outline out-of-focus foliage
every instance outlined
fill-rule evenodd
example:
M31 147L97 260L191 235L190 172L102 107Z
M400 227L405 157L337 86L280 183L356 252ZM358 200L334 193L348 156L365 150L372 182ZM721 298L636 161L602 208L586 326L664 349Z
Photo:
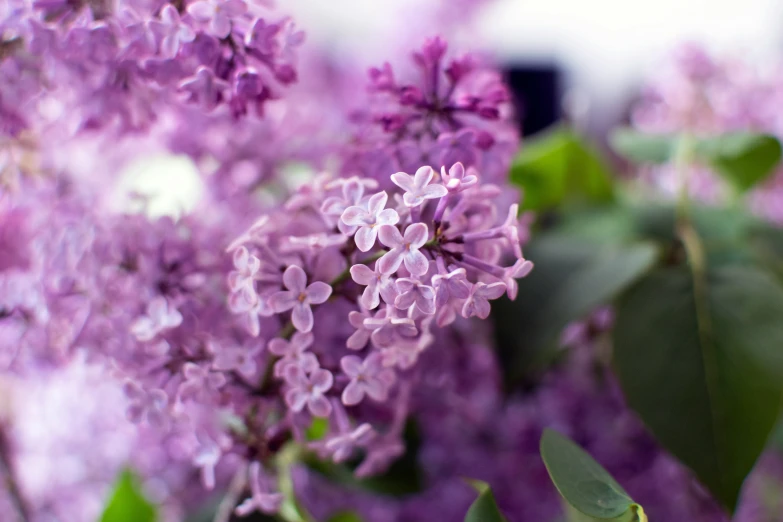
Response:
M101 517L100 522L156 522L158 517L155 506L149 502L141 491L138 480L130 470L124 470L119 477L114 490Z

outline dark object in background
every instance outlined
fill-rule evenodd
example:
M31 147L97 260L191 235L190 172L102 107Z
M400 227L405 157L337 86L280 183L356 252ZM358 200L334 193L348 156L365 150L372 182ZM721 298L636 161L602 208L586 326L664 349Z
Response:
M557 122L561 117L561 75L559 69L553 65L542 64L540 65L507 65L504 69L507 81L511 89L518 112L517 116L520 132L525 136L531 135Z

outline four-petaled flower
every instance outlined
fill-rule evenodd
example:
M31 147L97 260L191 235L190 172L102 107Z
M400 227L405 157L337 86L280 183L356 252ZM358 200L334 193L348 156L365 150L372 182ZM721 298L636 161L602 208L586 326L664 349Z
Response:
M397 294L395 286L389 275L379 271L377 261L376 268L372 270L364 264L358 264L351 267L350 272L353 281L361 285L367 285L359 301L361 305L369 310L376 308L380 303L381 296L385 302L389 304L393 304Z
M162 40L160 46L161 55L166 58L172 58L176 56L182 44L190 42L195 39L195 33L189 25L182 23L179 13L173 5L167 4L161 9L160 16L160 21L152 21L152 28Z
M199 66L194 75L183 80L179 85L179 89L185 92L189 93L189 101L195 103L200 104L205 110L210 111L216 107L223 97L223 93L228 87L228 82L216 77L211 69L204 66Z
M466 176L466 170L461 162L457 162L447 172L445 166L441 168L441 177L447 189L450 193L458 193L474 185L478 182L478 178L472 169L468 170L469 173Z
M510 299L516 299L518 291L518 286L516 279L522 278L528 275L534 267L534 265L531 261L520 258L515 263L513 266L504 269L503 281L507 288L507 294Z
M162 296L157 296L147 305L147 315L136 319L131 326L131 333L140 341L149 341L156 337L159 333L169 329L178 327L182 322L183 318L177 309L169 306L168 300Z
M306 373L309 373L319 368L318 360L314 354L307 349L313 344L313 337L312 333L305 333L297 332L292 337L290 341L280 338L272 339L269 343L268 348L271 353L282 358L275 363L274 374L277 377L284 377L287 366L293 366L298 368Z
M411 306L415 306L420 312L426 315L430 315L435 313L435 290L431 286L424 284L420 281L408 278L399 278L396 282L396 287L399 293L394 303L395 307L404 310L408 310Z
M294 366L288 366L285 370L285 380L289 388L285 394L285 402L293 412L301 412L306 405L312 415L318 417L327 417L331 412L332 406L324 394L332 387L334 379L332 373L322 368L318 368L308 375L301 369Z
M506 290L506 285L501 282L492 283L488 285L484 283L480 282L475 284L468 298L463 305L462 313L463 317L468 318L475 315L482 319L487 319L491 309L489 301L490 300L499 298Z
M218 372L211 372L206 368L192 362L188 362L183 365L182 372L186 380L179 386L178 392L179 400L184 401L194 399L214 391L218 389L224 385L226 381L225 375Z
M387 347L401 339L409 339L413 338L419 333L413 320L408 317L400 317L395 314L396 310L392 307L388 307L381 310L372 317L365 318L363 323L365 328L372 331L371 338L374 344L380 347Z
M346 225L354 227L359 227L354 236L355 242L357 246L362 252L366 252L372 248L375 242L378 232L378 227L385 225L394 225L399 222L399 217L396 211L392 209L384 209L388 196L386 192L382 191L370 197L366 208L357 205L348 207L342 214L341 219Z
M346 345L349 349L356 350L361 350L366 345L370 338L373 330L364 326L364 320L370 316L365 312L353 311L348 314L348 322L357 330L346 340Z
M250 254L246 247L242 246L235 250L233 257L234 266L236 270L230 272L228 278L230 290L236 292L246 288L251 290L253 294L255 293L253 289L256 275L259 271L261 264L260 259L254 255Z
M395 380L395 375L392 370L383 366L381 353L376 352L369 355L363 362L359 357L351 355L342 358L340 364L343 371L351 380L342 393L341 400L347 406L352 406L361 402L366 395L377 401L381 402L387 399L389 390Z
M418 250L428 241L429 231L425 223L414 223L407 227L403 236L395 226L389 225L382 226L379 232L379 238L382 244L391 249L378 260L377 267L381 273L388 274L395 273L403 262L407 270L412 274L418 276L424 275L429 270L429 263L426 257Z
M291 319L294 326L300 332L311 332L314 323L311 304L320 304L326 301L332 293L332 286L320 281L316 281L307 286L307 276L302 268L293 264L284 271L283 282L288 291L279 291L271 295L268 303L277 314L292 309Z
M127 381L123 386L123 391L130 401L127 411L127 417L131 422L138 423L146 419L149 424L155 426L160 426L164 424L165 420L165 415L164 410L168 403L168 395L164 390L156 388L148 391L134 381Z
M247 4L242 0L200 0L188 6L187 11L197 20L201 22L210 22L209 27L211 34L221 39L228 37L232 28L232 18L237 17L243 14L247 11Z
M269 514L273 514L278 512L284 500L284 494L277 492L272 492L269 486L271 481L263 472L260 462L256 460L250 463L248 470L248 480L251 491L251 496L243 501L234 511L236 515L243 517L249 515L257 510L263 513Z
M403 172L399 172L392 175L391 178L394 183L405 191L403 198L405 205L409 207L417 207L429 199L437 199L446 195L448 191L443 185L429 185L434 175L433 168L426 166L418 169L413 177Z
M436 307L443 307L451 298L460 299L465 299L469 296L471 288L466 276L466 270L463 268L457 268L451 272L444 274L437 274L432 277L432 283L436 291Z
M222 347L217 351L212 364L214 370L225 372L230 371L235 371L246 377L250 377L255 374L257 368L257 364L255 359L258 349L250 349L244 346L233 346L231 347Z

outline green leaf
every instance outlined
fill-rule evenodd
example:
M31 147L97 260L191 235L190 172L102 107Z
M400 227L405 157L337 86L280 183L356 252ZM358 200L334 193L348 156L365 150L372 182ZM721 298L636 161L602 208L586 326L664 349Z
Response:
M359 515L352 511L341 511L329 517L328 522L363 522Z
M621 128L613 131L610 135L610 145L618 154L635 163L647 163L658 164L667 163L673 159L676 150L677 136L668 134L653 134L643 133L630 128Z
M523 189L523 210L535 210L539 211L557 207L567 200L584 200L590 202L604 202L613 200L612 176L597 149L568 128L558 126L526 140L521 150L512 164L510 175L511 181Z
M634 501L606 470L587 453L569 439L553 430L545 429L540 442L540 453L551 479L562 496L573 508L590 517L601 519L615 519L637 509Z
M651 243L639 243L628 245L603 245L576 240L560 234L550 234L537 238L526 247L526 257L536 263L536 269L527 277L519 281L519 294L514 302L503 300L492 303L497 345L507 387L532 380L546 366L557 351L559 338L564 328L571 322L582 319L598 307L609 302L624 289L632 284L653 266L658 256L658 249Z
M329 428L329 420L326 418L315 417L306 431L305 435L308 441L316 441L320 440L324 438L328 432Z
M495 500L490 487L486 482L475 480L468 480L468 483L478 492L478 496L469 509L464 520L466 522L507 522L507 519L503 516L498 507Z
M157 509L146 499L141 491L138 480L130 470L123 470L116 483L114 491L101 517L100 522L155 522L157 518Z
M771 275L751 265L726 263L691 272L686 265L656 269L628 291L617 303L614 336L614 361L620 382L629 403L665 447L693 470L724 506L733 511L742 484L763 448L778 416L783 378L783 290Z
M728 181L738 189L744 191L750 188L771 174L780 161L782 152L781 145L777 138L771 135L746 132L735 132L721 135L713 138L700 139L696 145L696 155L707 162Z

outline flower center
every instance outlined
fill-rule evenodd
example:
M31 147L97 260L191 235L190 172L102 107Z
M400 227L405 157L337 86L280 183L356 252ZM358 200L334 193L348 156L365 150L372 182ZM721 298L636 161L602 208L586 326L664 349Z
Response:
M307 298L307 294L303 292L299 294L298 298L297 298L299 302L304 303Z

